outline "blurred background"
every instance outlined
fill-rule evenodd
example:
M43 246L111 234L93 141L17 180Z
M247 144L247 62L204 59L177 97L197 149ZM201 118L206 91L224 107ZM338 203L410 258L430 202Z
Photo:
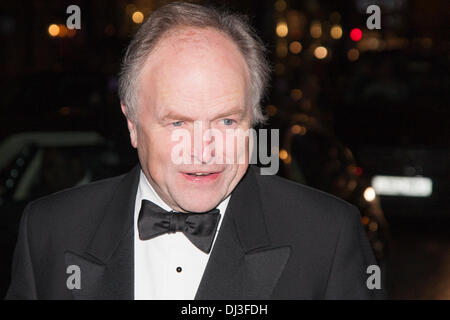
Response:
M386 286L391 299L450 299L450 133L449 126L450 74L450 2L446 0L352 0L342 1L298 0L276 0L266 1L233 0L229 1L191 1L223 7L248 15L252 24L269 49L269 57L273 67L271 86L262 105L269 120L266 127L280 129L280 175L336 195L358 206L361 218L379 263L383 266ZM0 250L0 297L5 294L9 282L11 258L17 235L18 222L23 209L29 201L62 189L125 173L137 163L136 153L130 145L125 121L121 113L117 92L117 76L124 51L131 37L148 14L169 1L157 0L101 0L89 1L23 0L0 2L0 91ZM66 27L67 6L77 4L81 10L81 30L71 30ZM366 23L371 15L366 13L367 6L376 4L381 10L381 29L369 30Z

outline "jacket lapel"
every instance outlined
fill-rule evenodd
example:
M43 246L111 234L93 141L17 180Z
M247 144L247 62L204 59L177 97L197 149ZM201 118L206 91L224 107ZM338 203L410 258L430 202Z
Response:
M134 246L133 217L136 195L139 179L140 167L136 166L132 171L123 177L111 200L105 209L105 214L85 251L81 254L68 251L65 253L66 265L79 265L81 276L81 290L71 290L75 299L134 299Z
M234 191L213 249L195 298L199 300L216 299L220 300L241 299L270 299L272 292L278 281L290 255L290 246L275 248L271 246L270 239L266 228L260 196L256 179L257 169L250 167L246 174Z

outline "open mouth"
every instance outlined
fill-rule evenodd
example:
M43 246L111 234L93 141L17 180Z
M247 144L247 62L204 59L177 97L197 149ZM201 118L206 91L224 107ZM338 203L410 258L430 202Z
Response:
M195 182L207 182L214 181L220 174L220 172L185 172L183 173L182 173L184 177L190 181Z

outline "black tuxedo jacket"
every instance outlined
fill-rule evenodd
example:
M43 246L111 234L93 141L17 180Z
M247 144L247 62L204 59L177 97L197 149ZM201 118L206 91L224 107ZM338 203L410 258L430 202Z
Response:
M258 168L250 166L249 170L233 192L217 238L196 295L196 299L365 299L384 297L382 290L369 290L366 285L367 278L366 267L376 262L362 226L357 208L339 199L319 191L275 176L260 176ZM13 262L12 280L6 299L134 299L134 238L133 219L140 167L138 166L128 174L60 192L35 201L29 204L23 214ZM69 290L66 283L69 275L66 268L73 264L80 268L81 288Z

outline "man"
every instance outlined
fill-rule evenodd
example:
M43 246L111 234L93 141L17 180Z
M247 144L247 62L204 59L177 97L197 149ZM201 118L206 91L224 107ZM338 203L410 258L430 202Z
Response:
M367 267L376 263L360 222L358 210L353 206L328 194L273 176L261 175L257 168L249 165L249 140L242 149L234 145L223 147L223 143L230 134L246 131L263 120L259 105L268 77L268 69L261 43L241 17L192 4L172 3L152 13L131 42L124 59L119 92L133 147L137 148L140 165L125 175L57 193L29 204L23 215L14 259L12 281L6 298L13 299L355 299L365 299L380 296L380 290L367 288ZM172 138L181 132L190 136L183 144L183 161L178 161L180 140Z

